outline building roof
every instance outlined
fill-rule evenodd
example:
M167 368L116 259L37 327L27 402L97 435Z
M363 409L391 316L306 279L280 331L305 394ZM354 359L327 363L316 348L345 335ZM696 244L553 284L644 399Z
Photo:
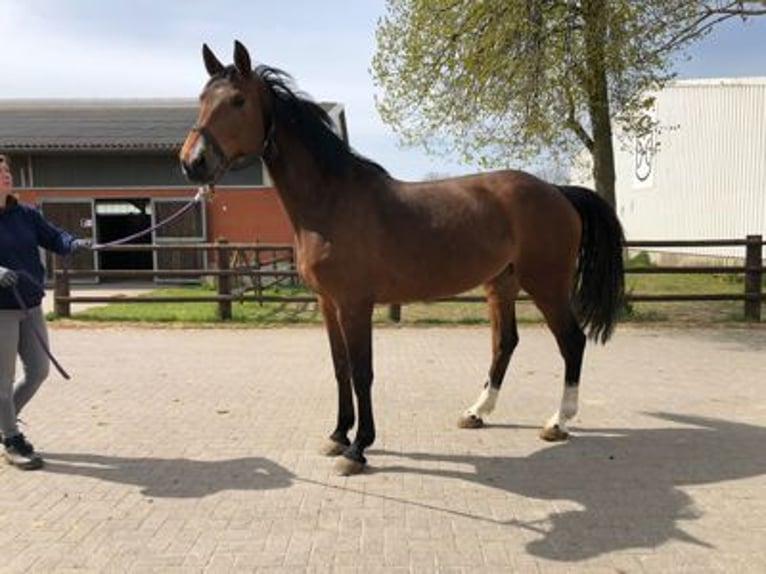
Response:
M668 87L686 87L709 86L766 86L766 76L743 76L741 77L698 78L676 79L668 83Z
M31 151L104 151L113 150L170 151L179 149L197 117L198 101L192 98L180 99L0 99L0 149L5 153ZM335 122L342 126L342 106L334 103L322 103Z

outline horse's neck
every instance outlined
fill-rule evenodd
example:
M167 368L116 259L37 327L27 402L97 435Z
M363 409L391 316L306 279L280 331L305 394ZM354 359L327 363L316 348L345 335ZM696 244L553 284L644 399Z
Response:
M306 228L313 228L317 225L333 203L336 190L324 183L321 171L315 159L302 143L287 135L277 133L272 150L263 158L287 213L296 231Z

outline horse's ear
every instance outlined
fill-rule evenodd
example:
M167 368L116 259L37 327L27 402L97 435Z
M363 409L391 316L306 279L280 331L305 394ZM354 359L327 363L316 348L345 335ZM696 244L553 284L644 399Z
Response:
M249 76L252 71L251 59L247 49L244 45L237 40L234 41L234 62L237 69L240 74L245 77Z
M224 66L213 53L211 49L206 45L208 44L203 44L203 50L202 48L203 58L206 69L210 76L214 76L220 73L224 70Z

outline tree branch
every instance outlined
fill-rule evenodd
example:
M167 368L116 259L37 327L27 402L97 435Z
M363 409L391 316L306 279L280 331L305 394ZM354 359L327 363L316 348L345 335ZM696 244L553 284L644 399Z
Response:
M574 102L571 96L568 96L568 114L565 123L566 128L570 129L592 154L594 147L594 141L587 132L579 121L576 119Z
M692 19L690 23L682 28L667 42L654 52L658 54L672 51L696 37L702 36L715 26L720 23L735 17L745 18L751 16L766 15L766 5L762 8L745 8L742 1L734 1L719 7L706 4L702 5L700 10L696 17Z

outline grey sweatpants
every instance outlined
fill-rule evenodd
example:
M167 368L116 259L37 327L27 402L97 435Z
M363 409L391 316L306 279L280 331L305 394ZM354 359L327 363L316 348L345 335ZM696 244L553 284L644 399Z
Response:
M34 395L49 373L50 361L34 332L35 329L45 340L47 345L48 337L46 324L41 305L28 310L27 316L20 310L12 310L0 309L0 431L4 437L18 435L17 416ZM16 381L16 366L17 356L21 359L23 373L20 379Z

